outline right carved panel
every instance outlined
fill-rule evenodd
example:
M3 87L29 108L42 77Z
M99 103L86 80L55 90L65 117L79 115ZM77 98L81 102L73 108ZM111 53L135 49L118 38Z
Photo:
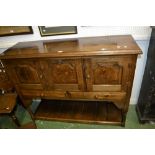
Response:
M85 75L87 87L88 92L89 91L122 91L122 89L125 85L125 82L127 82L127 78L126 76L128 73L128 67L127 67L129 62L128 60L130 59L126 58L126 59L123 57L107 57L99 58L101 57L97 57L95 58L91 58L85 59Z
M93 83L96 84L119 84L121 83L122 71L122 66L119 65L118 62L108 63L110 62L97 62L93 63L93 70L94 76Z

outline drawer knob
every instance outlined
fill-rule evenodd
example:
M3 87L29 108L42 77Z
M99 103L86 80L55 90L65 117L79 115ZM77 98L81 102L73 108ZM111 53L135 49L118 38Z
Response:
M11 108L7 107L6 106L6 110L9 110Z
M44 93L40 93L42 94L39 96L43 97L44 95Z
M85 77L88 79L90 79L90 75L89 74Z
M43 77L43 75L40 75L41 80Z
M41 66L42 71L44 68L44 66Z

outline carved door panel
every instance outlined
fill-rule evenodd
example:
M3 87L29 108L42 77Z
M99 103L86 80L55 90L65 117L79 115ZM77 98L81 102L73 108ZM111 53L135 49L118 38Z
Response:
M14 82L20 86L21 88L26 89L41 89L43 88L42 83L42 79L43 77L40 71L39 70L39 63L34 60L9 60L11 61L7 61L8 69L9 67L10 76L12 76Z
M128 73L128 64L129 60L127 57L126 60L122 57L110 57L106 56L108 57L98 58L91 58L85 59L85 76L87 88L87 91L121 91L126 89L125 86L126 82L128 81L127 77Z
M81 59L47 59L41 62L41 67L42 71L47 75L45 77L48 84L46 87L49 90L66 91L82 91L84 88L84 84L82 70L82 66Z

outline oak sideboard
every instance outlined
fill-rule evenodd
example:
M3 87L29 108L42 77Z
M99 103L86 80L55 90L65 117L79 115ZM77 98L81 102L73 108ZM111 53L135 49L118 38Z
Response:
M5 68L6 72L11 80L16 90L16 91L25 107L30 110L30 106L33 99L41 99L41 102L35 113L32 113L32 117L35 119L58 120L63 121L89 123L99 123L116 124L124 126L130 98L136 63L137 55L143 53L134 40L131 35L121 35L119 36L89 37L57 40L50 40L25 42L21 42L10 48L0 55L1 62Z

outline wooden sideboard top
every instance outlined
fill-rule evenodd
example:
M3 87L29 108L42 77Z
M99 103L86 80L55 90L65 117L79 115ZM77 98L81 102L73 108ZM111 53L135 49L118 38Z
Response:
M24 58L43 57L55 57L82 56L103 55L111 55L132 54L138 54L142 53L140 48L138 46L134 40L131 35L116 35L118 36L113 36L93 37L78 38L68 39L50 40L38 41L24 42L20 42L8 49L3 53L0 55L0 59Z

